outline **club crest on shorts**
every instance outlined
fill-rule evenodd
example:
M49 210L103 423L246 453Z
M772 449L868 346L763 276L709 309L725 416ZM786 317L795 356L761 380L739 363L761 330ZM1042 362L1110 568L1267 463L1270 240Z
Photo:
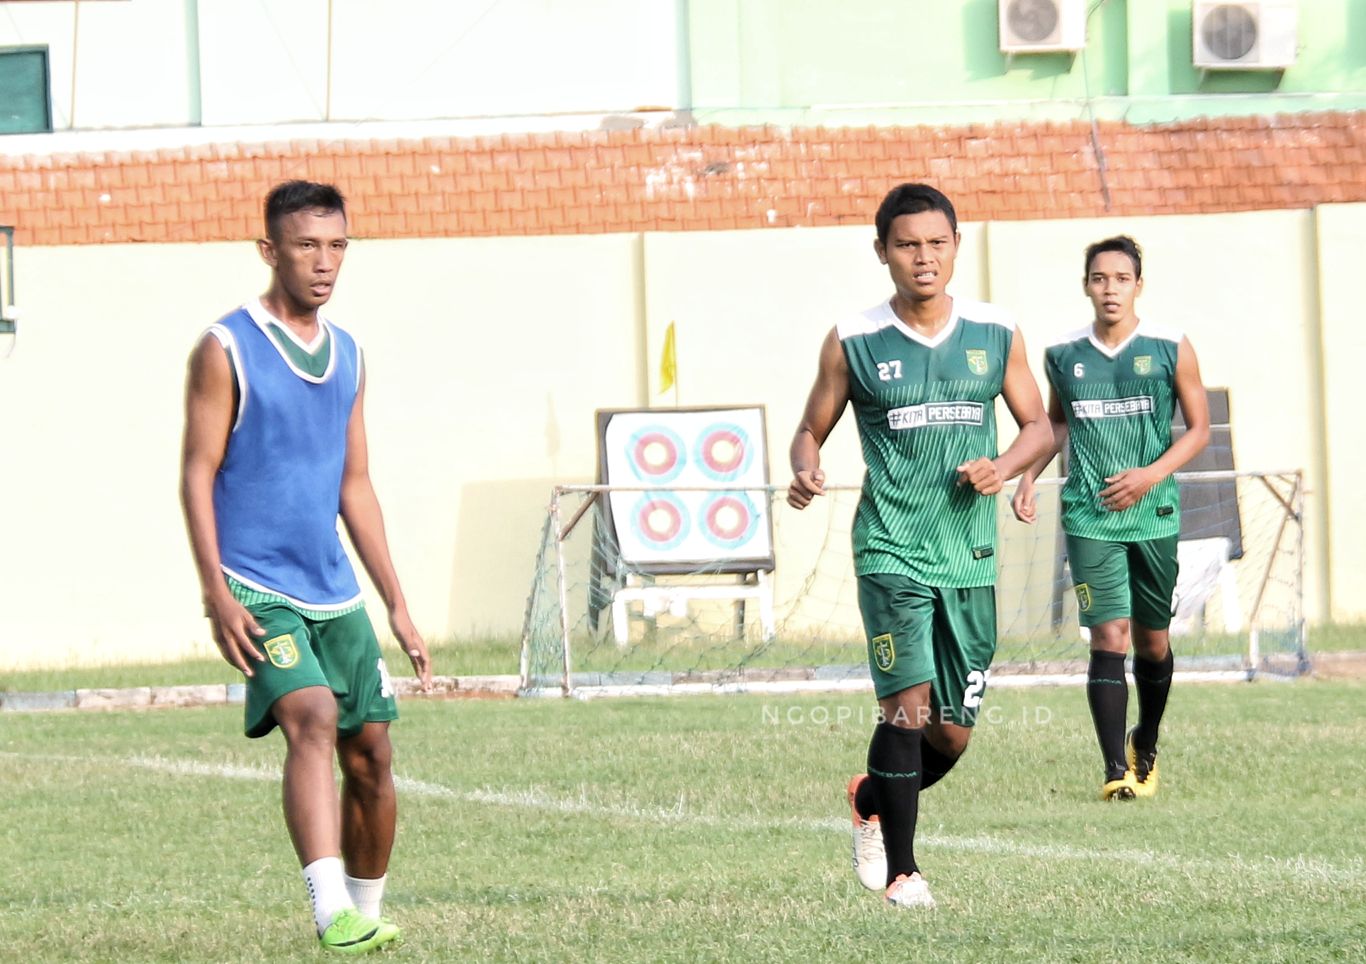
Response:
M986 375L989 369L986 350L970 349L966 351L966 359L969 370L974 374L979 375Z
M1152 356L1148 355L1142 355L1134 358L1133 367L1134 373L1138 375L1147 375L1151 373L1152 369Z
M266 641L263 647L271 663L279 669L288 669L296 665L301 657L291 634L285 634Z
M1084 583L1075 585L1075 591L1080 612L1089 612L1091 608L1093 601L1092 593L1088 584Z
M883 634L872 639L872 652L875 665L881 672L889 672L893 667L896 655L892 634Z

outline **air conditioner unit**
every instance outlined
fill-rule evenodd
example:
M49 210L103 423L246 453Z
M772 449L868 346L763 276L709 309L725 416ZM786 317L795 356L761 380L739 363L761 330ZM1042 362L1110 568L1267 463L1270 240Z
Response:
M1062 52L1074 52L1083 49L1086 43L1086 0L998 0L999 28L999 49L1006 54Z
M1193 62L1196 67L1207 70L1263 70L1282 69L1293 65L1296 61L1298 0L1247 0L1243 2L1213 2L1197 0L1193 5Z

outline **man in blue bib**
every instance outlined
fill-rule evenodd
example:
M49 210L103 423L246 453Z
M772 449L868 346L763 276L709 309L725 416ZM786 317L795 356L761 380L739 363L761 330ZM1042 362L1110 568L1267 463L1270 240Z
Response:
M329 950L357 954L392 942L400 932L379 914L397 819L388 726L398 716L393 687L336 524L339 516L388 611L390 626L426 690L432 673L426 645L413 625L388 549L380 507L369 477L363 403L365 379L361 354L352 336L318 314L332 293L348 243L345 200L333 186L292 180L274 188L265 202L266 237L257 246L273 274L268 292L211 325L192 353L188 372L181 494L207 617L223 657L246 676L245 733L260 738L279 725L287 742L283 786L285 820L309 889L319 940ZM334 752L344 777L339 797L333 773Z

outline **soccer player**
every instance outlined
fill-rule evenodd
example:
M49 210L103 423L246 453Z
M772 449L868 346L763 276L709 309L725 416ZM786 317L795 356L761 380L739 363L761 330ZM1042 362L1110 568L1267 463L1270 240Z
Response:
M1194 349L1180 331L1138 319L1134 303L1143 288L1141 249L1130 237L1120 235L1091 244L1085 252L1084 289L1094 308L1094 322L1045 348L1046 372L1051 387L1049 409L1054 441L1050 450L1024 473L1011 505L1017 518L1032 525L1037 516L1034 481L1065 442L1070 444L1069 472L1061 494L1062 521L1081 624L1091 631L1087 693L1105 768L1101 799L1124 800L1155 795L1158 787L1157 741L1171 683L1173 664L1168 630L1177 575L1178 488L1172 474L1199 452L1209 441L1209 407ZM1133 669L1139 706L1137 726L1125 735L1128 691L1123 662L1133 640ZM1173 444L1171 429L1174 403L1180 405L1188 431Z
M246 676L245 732L255 739L280 726L286 743L283 782L284 817L312 900L314 921L323 948L346 953L360 953L395 940L399 929L379 916L397 818L388 725L398 715L393 688L336 525L339 516L387 608L390 626L427 690L432 670L426 646L413 624L389 554L380 507L369 477L363 406L365 374L354 338L318 314L332 294L347 246L347 221L343 196L331 186L292 180L272 189L265 203L266 236L257 247L272 273L268 292L210 326L190 355L180 493L211 632L224 658ZM333 774L334 752L343 775L340 799Z
M876 214L875 254L888 269L895 291L889 299L835 326L821 347L818 374L791 446L790 505L801 510L825 490L819 450L848 404L852 403L867 469L853 529L853 552L870 665L881 717L869 744L866 773L854 777L847 788L854 824L854 866L860 882L898 908L935 906L913 852L920 792L947 774L967 747L996 647L996 493L1048 449L1050 432L1038 388L1030 373L1022 335L1006 313L992 305L958 300L947 294L960 241L954 207L941 192L924 184L903 184L887 194ZM994 402L1002 394L1021 431L1005 453L998 455Z

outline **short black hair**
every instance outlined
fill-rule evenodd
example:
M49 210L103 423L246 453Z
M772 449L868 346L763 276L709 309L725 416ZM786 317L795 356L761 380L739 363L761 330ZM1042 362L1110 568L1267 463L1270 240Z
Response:
M319 208L329 211L336 211L346 216L345 199L338 189L332 185L295 179L283 182L274 187L267 196L264 207L266 232L272 240L278 237L277 230L281 219L290 214L303 210Z
M942 193L929 185L920 183L905 183L891 190L880 204L875 217L875 223L879 241L885 244L893 221L901 215L921 213L934 210L941 211L947 218L954 233L958 230L956 213L950 200Z
M1127 255L1133 264L1135 279L1142 279L1142 250L1134 239L1126 235L1120 235L1095 242L1087 247L1085 255L1085 265L1084 278L1089 278L1093 261L1100 254L1108 252L1117 252Z

